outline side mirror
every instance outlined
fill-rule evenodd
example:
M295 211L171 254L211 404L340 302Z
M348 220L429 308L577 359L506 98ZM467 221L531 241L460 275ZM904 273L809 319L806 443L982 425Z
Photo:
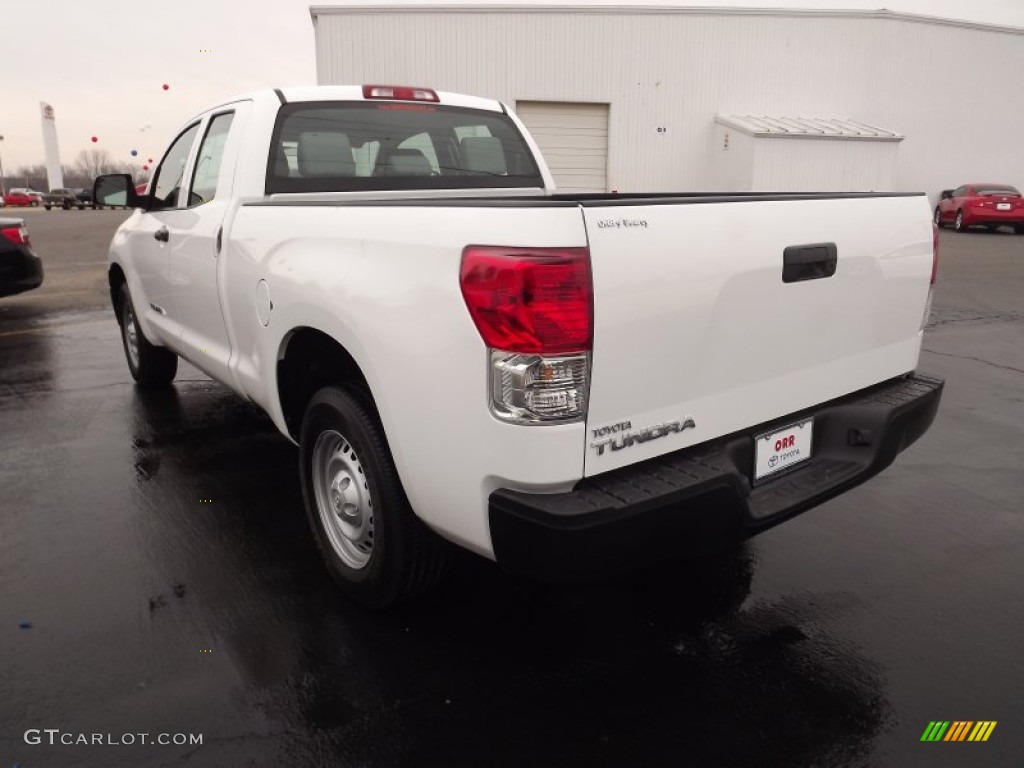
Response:
M953 196L953 190L943 190L940 195L940 199L951 199Z
M110 174L97 177L93 187L93 200L96 205L124 207L142 207L135 190L131 176L126 174Z

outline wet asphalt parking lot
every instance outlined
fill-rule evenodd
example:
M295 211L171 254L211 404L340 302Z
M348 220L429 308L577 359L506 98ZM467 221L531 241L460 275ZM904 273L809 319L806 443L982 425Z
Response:
M551 587L518 580L469 555L458 560L441 588L414 605L380 616L359 610L336 593L319 561L302 513L296 451L257 409L184 364L171 391L143 394L131 383L106 291L105 248L124 211L3 211L24 218L47 271L43 288L0 302L0 767L75 766L1024 766L1024 291L1024 236L944 232L933 323L927 332L919 370L946 378L944 400L931 431L874 480L719 557L586 587ZM998 721L986 743L921 743L924 728L933 720ZM202 745L140 745L141 734L202 734ZM104 737L120 744L49 744L45 729ZM39 744L26 743L29 729L41 730Z

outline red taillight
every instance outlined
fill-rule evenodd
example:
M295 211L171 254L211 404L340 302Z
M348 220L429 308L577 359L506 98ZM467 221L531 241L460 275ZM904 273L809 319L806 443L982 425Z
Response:
M23 245L30 245L30 240L28 231L26 227L21 226L19 227L12 227L0 229L0 233L9 240L16 244Z
M439 98L436 92L432 89L402 86L372 85L363 85L363 98L370 99L382 99L408 101L416 101L439 102Z
M474 323L488 347L511 352L539 354L559 354L591 350L593 322L592 284L588 248L519 248L488 246L467 246L463 252L460 274L461 290Z
M933 261L930 282L930 284L934 285L936 281L937 273L939 250L939 233L938 228L933 222Z

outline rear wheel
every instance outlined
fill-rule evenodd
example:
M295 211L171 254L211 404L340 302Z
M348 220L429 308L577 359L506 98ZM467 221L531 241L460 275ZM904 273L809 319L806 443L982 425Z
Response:
M168 349L150 344L146 339L139 324L127 284L121 286L118 316L121 328L122 340L129 368L133 378L141 387L154 388L170 385L177 373L178 357Z
M366 395L354 389L332 386L317 391L306 408L300 436L300 469L306 513L318 547L333 579L348 596L371 608L383 608L413 597L433 585L442 573L445 545L414 515L402 487L380 423Z
M942 228L943 226L942 218L941 213L941 209L937 207L934 212L933 220L935 224L938 228Z
M1024 235L1024 225L1018 224L1014 226L1014 232L1019 235Z
M955 218L954 229L958 232L965 232L967 229L967 225L964 224L962 210L958 210Z

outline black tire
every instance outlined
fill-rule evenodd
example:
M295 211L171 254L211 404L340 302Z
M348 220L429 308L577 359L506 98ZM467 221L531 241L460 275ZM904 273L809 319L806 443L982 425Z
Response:
M317 546L333 579L348 596L368 608L382 609L412 598L435 584L443 572L446 545L415 516L403 489L381 425L368 396L354 388L330 386L317 391L306 408L300 435L300 471L306 512ZM345 482L347 478L357 478L356 484ZM350 533L341 533L347 521ZM365 478L359 490L358 478Z
M120 291L117 312L126 359L132 376L140 387L153 388L169 386L177 373L178 359L174 353L165 348L153 345L146 339L138 322L134 307L127 284L123 284ZM134 344L135 354L131 353Z
M70 205L66 202L64 202L61 207L64 211L70 210Z
M81 204L77 205L77 206L79 210L83 210L85 209L85 205Z
M958 210L955 217L954 226L955 231L960 232L965 232L969 229L963 222L963 215L962 210Z
M1014 225L1014 232L1018 235L1024 235L1024 225L1017 224L1019 225Z
M45 210L49 211L51 209L51 205L47 204L45 205L44 206Z
M937 206L934 212L933 219L936 226L941 229L944 225L941 215L941 209Z

